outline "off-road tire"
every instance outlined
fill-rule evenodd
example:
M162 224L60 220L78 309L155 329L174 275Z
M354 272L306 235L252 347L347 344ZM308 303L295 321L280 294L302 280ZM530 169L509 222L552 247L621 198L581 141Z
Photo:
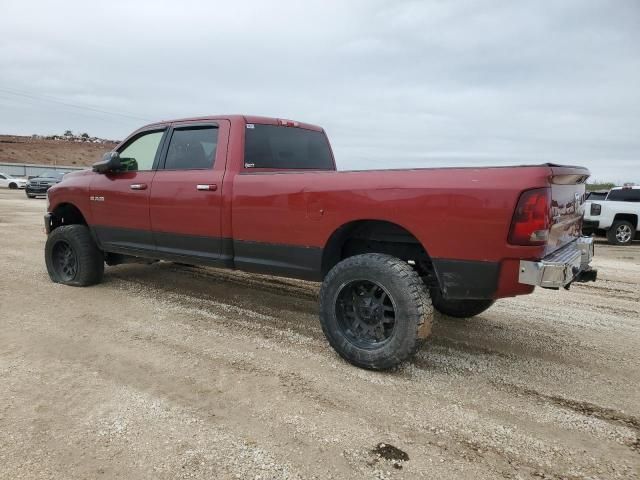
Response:
M439 313L456 318L469 318L478 315L491 307L495 302L495 300L489 299L444 299L439 289L431 289L431 295L433 306Z
M611 227L607 232L607 239L609 244L616 245L630 245L633 241L636 234L636 230L632 223L628 221L624 220L618 220L613 223ZM622 242L619 238L619 229L623 229L627 232L629 232L628 240ZM627 238L626 234L624 238Z
M386 369L396 366L413 355L431 331L433 310L429 293L423 281L408 263L390 255L374 253L368 253L347 258L333 267L324 280L320 292L320 318L323 331L329 342L339 355L356 366L368 369ZM363 347L350 340L348 332L341 324L338 301L338 297L344 288L358 282L372 282L380 286L393 304L395 321L389 337L380 344Z
M18 187L19 186L15 183L13 182L11 183L10 183L8 187L13 190L13 189L17 189Z
M45 247L45 259L47 270L52 281L72 286L89 286L99 283L102 279L104 271L104 253L100 251L92 238L88 228L84 225L66 225L54 229L48 236ZM69 246L75 257L75 274L69 275L63 271L54 256L60 248L65 248Z

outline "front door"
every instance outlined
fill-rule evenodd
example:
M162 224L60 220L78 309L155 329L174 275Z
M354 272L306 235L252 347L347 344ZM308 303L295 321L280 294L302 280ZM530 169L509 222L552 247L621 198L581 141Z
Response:
M154 239L159 252L178 259L196 259L200 261L216 261L220 259L222 247L221 228L222 202L222 183L225 169L229 122L220 120L213 123L184 123L174 124L170 132L164 149L165 153L153 180L150 197L150 216Z
M132 251L146 252L155 250L149 215L149 197L157 163L166 128L139 132L118 149L122 166L120 171L97 175L91 183L90 194L95 233L105 251L123 252Z

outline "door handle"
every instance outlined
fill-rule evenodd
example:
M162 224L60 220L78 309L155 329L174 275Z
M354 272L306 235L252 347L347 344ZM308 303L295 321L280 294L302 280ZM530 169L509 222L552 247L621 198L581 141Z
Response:
M144 190L147 188L147 184L142 183L140 184L132 184L130 185L130 189L135 190Z
M217 185L215 184L198 184L195 188L199 191L216 191L217 189Z

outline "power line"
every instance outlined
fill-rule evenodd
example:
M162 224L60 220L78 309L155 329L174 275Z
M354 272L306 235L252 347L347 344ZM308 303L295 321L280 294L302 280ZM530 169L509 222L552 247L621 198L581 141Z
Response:
M58 104L65 106L88 111L127 118L144 121L152 121L150 119L127 113L118 112L114 112L97 108L89 105L74 104L54 97L35 94L13 89L8 89L5 87L0 87L0 92L3 92L7 94L31 99L41 101L45 101Z
M64 115L71 115L86 119L99 119L102 123L106 122L110 123L122 124L124 119L116 117L111 115L103 114L91 111L85 111L77 109L66 108L55 104L39 103L34 102L30 99L23 99L0 92L0 111L1 113L3 108L19 109L24 112L29 112L29 116L35 112L38 114L44 114L44 112L54 112L59 118L61 115L61 108L65 111Z

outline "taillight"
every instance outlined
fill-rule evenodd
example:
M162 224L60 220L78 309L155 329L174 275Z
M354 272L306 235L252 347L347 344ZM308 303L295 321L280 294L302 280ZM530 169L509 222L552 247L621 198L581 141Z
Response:
M541 245L547 243L549 236L550 224L551 192L550 188L540 188L526 191L521 194L514 214L509 235L509 243L516 245Z
M590 215L592 216L596 216L601 214L601 205L599 204L592 203L590 209Z

